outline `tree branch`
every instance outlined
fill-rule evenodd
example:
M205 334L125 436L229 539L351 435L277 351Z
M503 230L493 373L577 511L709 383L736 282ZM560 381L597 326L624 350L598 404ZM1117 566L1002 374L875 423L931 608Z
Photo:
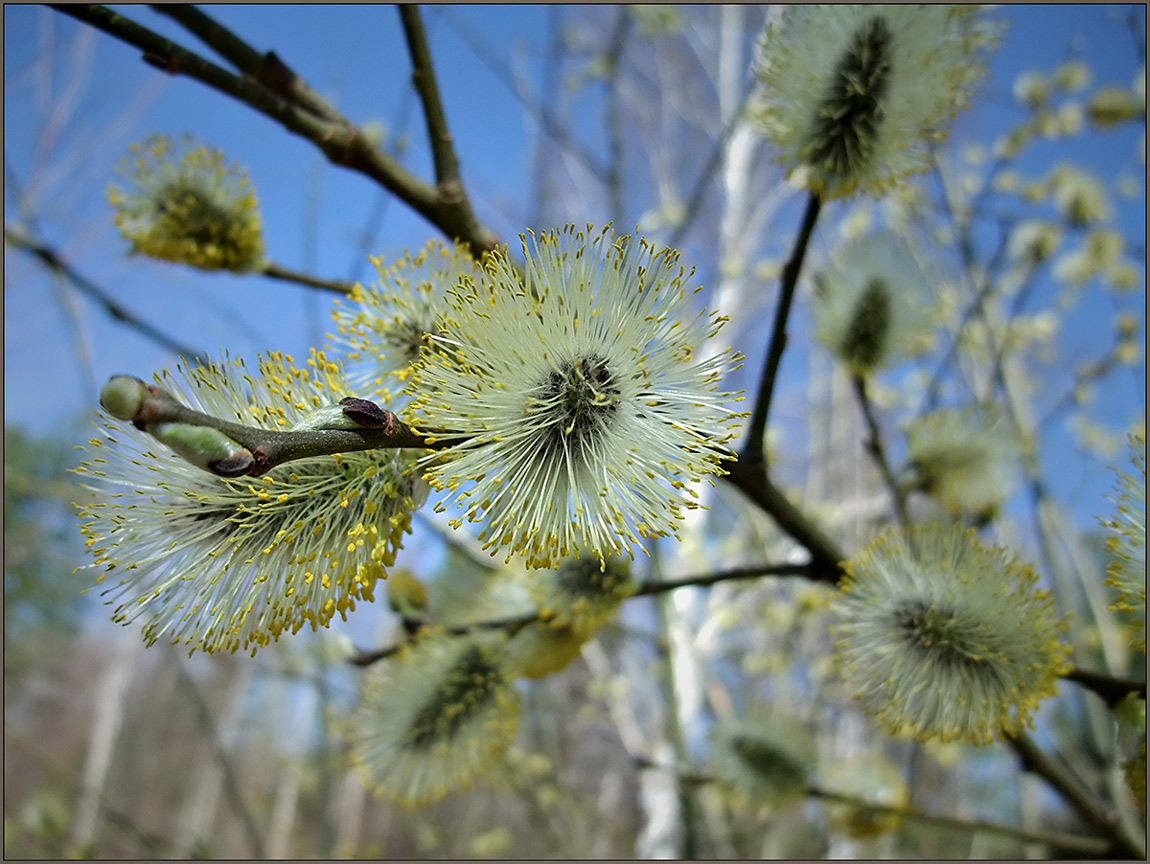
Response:
M282 267L270 262L259 272L268 277L344 295L350 295L354 289L354 284L333 280L324 280Z
M401 3L398 7L412 63L412 81L420 97L425 117L429 142L432 152L437 183L442 195L455 195L462 199L466 198L460 179L458 157L454 150L435 77L434 70L418 5Z
M828 537L777 488L768 477L762 455L761 451L742 456L729 466L724 478L772 517L782 530L807 549L811 556L809 579L834 583L842 576L839 563L847 557L834 541Z
M1122 827L1114 810L1101 802L1093 791L1085 787L1069 772L1046 755L1025 732L1020 731L1016 735L1003 737L1021 760L1023 769L1037 774L1062 795L1086 821L1109 838L1113 848L1126 857L1145 860L1145 847L1140 848L1136 840L1128 836Z
M906 503L906 493L896 480L886 455L876 418L867 391L867 383L863 376L855 374L852 378L852 384L863 414L868 431L868 437L865 443L866 448L873 458L891 495L900 525L905 529L910 525Z
M155 4L150 7L157 13L173 19L228 61L247 77L258 82L272 92L325 120L339 123L343 119L336 109L314 91L272 52L261 53L193 5L175 4Z
M1066 680L1071 681L1093 692L1105 701L1108 706L1112 708L1119 702L1130 694L1134 694L1145 701L1146 697L1146 681L1140 682L1082 669L1075 668L1061 676Z
M1100 855L1110 847L1105 838L1087 837L1057 832L1033 831L1009 825L978 820L968 820L929 813L913 809L886 806L812 786L808 788L807 794L822 800L852 805L867 813L895 816L972 832L989 832L1011 837L1022 841L1042 843L1057 848L1093 855Z
M466 198L445 196L435 187L423 182L405 170L381 149L373 145L359 129L342 117L337 120L324 119L253 81L241 78L124 17L100 5L53 5L54 9L84 22L144 51L144 61L170 74L186 75L244 103L279 123L289 131L311 141L335 164L369 177L400 198L448 237L468 244L476 256L495 248L497 238L476 219Z
M630 597L659 595L687 586L709 586L720 582L774 576L810 576L811 570L809 565L782 564L778 565L755 565L666 581L651 580L638 582ZM474 630L504 629L512 636L526 625L543 619L538 609L533 611L446 628L445 632L454 635L465 635ZM353 665L367 666L394 654L403 648L410 640L404 641L376 650L359 649L349 660Z
M762 377L750 424L745 450L747 454L759 453L763 454L762 463L766 467L764 435L778 369L787 340L786 326L807 246L820 212L821 202L817 194L811 192L809 196L804 216L789 259L784 268L781 279L781 288Z

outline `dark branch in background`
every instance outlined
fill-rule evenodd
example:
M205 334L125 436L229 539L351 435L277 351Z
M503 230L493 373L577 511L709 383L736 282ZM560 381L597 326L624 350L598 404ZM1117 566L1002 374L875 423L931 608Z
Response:
M1062 795L1089 824L1111 840L1111 850L1123 857L1145 860L1146 853L1143 845L1141 849L1136 839L1129 836L1121 824L1115 811L1102 802L1099 796L1081 782L1067 769L1048 757L1026 733L1021 731L1013 736L1005 736L1005 741L1020 758L1023 769L1037 774Z
M798 509L770 479L765 451L765 429L777 372L786 343L786 326L807 246L820 212L821 202L816 193L810 193L802 222L789 259L783 270L779 300L758 394L752 415L747 441L737 461L727 467L726 479L773 517L780 528L808 550L812 558L810 578L820 581L836 582L841 574L838 565L845 557L841 549Z
M278 94L256 81L239 77L103 6L93 5L54 5L54 9L84 22L144 51L144 61L170 74L186 75L244 103L316 145L333 163L365 175L395 194L449 238L468 244L476 257L497 246L497 238L477 220L465 195L444 196L437 187L419 180L368 139L355 125L341 116L336 119L326 119Z
M783 564L740 567L729 570L665 581L652 580L639 582L630 597L658 595L684 587L713 585L720 582L767 577L810 576L810 565ZM487 629L502 629L513 635L526 625L541 620L541 613L537 610L500 618L490 619L443 629L451 635L464 635L474 630ZM402 649L408 642L404 641L379 649L357 651L348 661L355 665L367 666L393 655Z
M811 556L810 570L806 575L814 581L837 582L842 575L838 564L847 557L835 542L824 534L806 515L802 513L768 477L761 459L757 462L747 456L743 456L727 467L728 474L724 478L742 492L753 502L770 515L783 531L808 550Z
M1095 855L1105 852L1109 847L1109 843L1105 838L1085 837L1057 832L1034 831L1007 825L979 820L968 820L933 814L911 809L886 806L812 786L807 788L807 794L825 801L842 803L856 807L863 813L878 815L888 814L916 821L939 825L972 832L991 832L1028 842L1035 842L1070 851Z
M542 103L557 105L560 99L559 76L566 54L563 25L564 7L560 5L547 5L546 10L546 47L540 60L542 66L540 75L539 98ZM541 228L549 204L554 196L551 181L551 155L545 143L553 137L545 133L535 137L532 155L531 184L527 196L530 206L525 227Z
M113 299L101 288L78 272L62 259L56 251L5 227L4 232L4 243L21 249L33 255L52 271L63 276L80 291L100 304L109 315L165 349L191 360L207 361L207 355L182 343L139 318L132 312Z
M441 101L421 16L417 5L400 4L398 8L413 67L412 80L422 104L426 122L429 143L433 157L436 179L441 195L448 197L454 196L466 200L460 178L458 157L455 152Z
M745 453L752 456L757 455L765 467L768 461L765 452L765 431L778 369L787 340L786 328L790 311L807 246L820 212L821 202L817 194L811 192L791 254L782 272L780 294L768 347L764 369L750 424Z
M336 109L314 91L271 51L262 54L195 6L179 4L155 4L150 7L157 13L169 17L178 22L247 77L257 82L272 92L323 119L340 123L343 119Z
M355 287L351 283L337 281L325 280L287 269L273 263L269 263L259 272L270 278L277 279L344 295L350 295Z
M866 423L868 435L864 445L874 460L892 497L894 507L900 524L905 530L910 525L906 502L906 492L897 481L889 464L872 404L868 396L866 380L860 375L852 375L852 384Z
M1028 842L1035 842L1070 851L1098 855L1111 848L1107 838L1088 837L1056 832L1034 831L1003 824L979 820L967 820L934 814L914 809L881 805L865 799L839 793L811 785L804 790L807 796L833 803L839 803L855 808L862 814L889 815L924 823L935 824L969 832L991 832ZM716 777L702 772L673 768L678 779L682 782L697 786L715 783ZM644 756L633 756L632 761L638 769L664 769L668 767Z
M1112 708L1123 699L1132 694L1144 700L1146 699L1146 681L1140 682L1082 669L1075 668L1062 676L1065 680L1071 681L1093 692L1105 701L1108 706Z

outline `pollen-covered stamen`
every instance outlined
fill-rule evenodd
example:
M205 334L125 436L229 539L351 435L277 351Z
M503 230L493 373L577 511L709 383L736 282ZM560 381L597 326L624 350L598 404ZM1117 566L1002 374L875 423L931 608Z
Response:
M851 321L844 334L840 352L852 368L872 369L882 360L892 317L891 298L886 284L878 279L870 279L856 303Z
M502 682L502 675L498 666L493 664L480 645L471 645L460 657L448 674L444 676L437 689L418 711L404 736L404 744L414 747L425 747L451 739L473 716L484 708L496 695Z
M804 153L807 163L818 166L837 182L846 181L871 157L878 128L884 117L883 99L888 88L892 62L892 33L882 17L874 17L856 32L853 42L840 61L833 77L833 81L820 104Z

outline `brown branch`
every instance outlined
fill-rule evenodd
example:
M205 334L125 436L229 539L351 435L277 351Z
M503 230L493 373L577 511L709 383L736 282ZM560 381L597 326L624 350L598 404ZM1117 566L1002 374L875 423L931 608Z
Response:
M1140 848L1136 840L1128 836L1120 823L1116 812L1100 800L1094 791L1086 787L1066 769L1047 756L1025 732L1021 731L1012 736L1003 736L1006 742L1020 758L1023 769L1038 774L1068 802L1094 828L1107 836L1115 850L1124 856L1145 860L1145 848Z
M838 564L847 557L834 541L828 537L773 484L767 475L761 452L740 457L738 461L730 465L724 478L772 517L782 530L808 550L811 555L809 578L816 581L836 583L842 574Z
M354 285L345 282L332 280L324 280L291 270L272 263L267 263L259 272L268 277L344 295L350 295L354 289Z
M454 150L439 92L426 36L418 6L413 4L402 4L398 7L413 68L412 81L420 97L425 117L429 142L432 152L437 183L442 195L466 198L460 179L458 157Z
M335 164L365 175L393 193L450 238L468 244L474 254L479 255L496 247L498 239L477 220L467 199L443 196L437 188L418 179L368 139L357 127L342 117L336 121L323 119L254 81L239 77L103 6L95 5L52 5L54 9L84 22L144 51L143 60L169 74L185 75L242 102L279 123L287 130L312 142Z
M720 582L774 576L810 576L811 570L809 565L782 564L749 566L729 570L665 581L639 581L630 597L651 596L673 591L681 587L713 585ZM443 629L451 635L464 635L476 629L505 629L511 636L526 625L543 619L542 613L536 610L506 617L486 620ZM359 649L349 660L353 665L367 666L393 655L411 641L408 639L376 650ZM420 627L410 627L409 632L413 637ZM410 619L404 619L405 627ZM425 622L412 622L421 625Z
M450 440L433 440L418 433L399 420L394 414L367 401L349 397L341 402L343 415L352 423L363 423L358 428L325 428L305 430L271 430L234 423L189 408L158 387L149 385L139 379L134 379L147 396L142 399L133 416L120 416L145 431L154 424L175 423L216 429L247 451L243 456L207 466L209 470L222 476L260 476L277 465L306 457L384 448L409 448L436 449L452 444Z
M192 4L156 4L151 7L156 13L172 18L227 60L247 77L258 82L272 92L325 120L339 122L343 119L334 107L315 92L273 52L261 53Z
M1075 668L1061 676L1067 680L1073 682L1091 691L1104 700L1109 707L1113 708L1116 704L1129 695L1133 694L1144 700L1146 699L1146 681L1140 682L1082 669Z
M929 823L972 832L991 832L1015 838L1022 841L1042 843L1054 847L1094 855L1103 854L1109 847L1109 841L1103 838L1081 836L1056 832L1034 831L1003 824L977 820L968 820L940 815L912 809L881 805L861 799L812 786L807 789L807 794L819 799L853 806L868 814L895 816L916 821Z

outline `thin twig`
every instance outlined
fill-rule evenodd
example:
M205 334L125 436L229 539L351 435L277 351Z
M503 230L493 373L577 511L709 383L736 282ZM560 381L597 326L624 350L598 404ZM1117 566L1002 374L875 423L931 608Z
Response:
M458 158L454 150L442 104L422 21L418 6L413 4L401 4L398 8L412 62L412 80L420 97L426 120L429 144L432 152L437 183L442 194L464 195L460 179Z
M852 805L869 814L887 815L959 829L964 831L997 833L1027 842L1036 842L1067 850L1097 855L1106 851L1110 844L1105 838L1087 837L1056 832L1033 831L1009 825L978 820L967 820L910 809L881 805L857 798L810 786L806 794L824 800Z
M244 800L240 785L223 744L219 737L211 711L198 686L179 657L173 656L173 664L182 685L191 696L195 708L197 720L206 738L212 755L219 767L224 787L252 849L253 857L263 858L265 845L251 813Z
M875 462L891 495L897 517L901 526L905 529L910 525L906 502L906 491L897 481L889 464L872 404L867 393L867 383L863 376L854 373L852 377L852 384L866 423L868 434L865 446Z
M1075 668L1061 676L1066 680L1071 681L1091 691L1103 699L1109 707L1113 707L1123 699L1132 694L1144 700L1146 699L1146 683L1122 678L1088 670Z
M809 565L782 564L751 566L665 581L655 580L637 582L631 597L660 595L683 587L696 586L708 586L721 582L765 577L810 576L811 570ZM478 629L502 629L513 635L526 625L542 619L542 614L537 610L443 629L451 635L463 635ZM366 666L392 655L401 650L410 640L403 641L380 649L357 651L348 661L355 665Z
M838 564L847 558L837 544L820 530L806 515L802 513L768 477L760 450L758 454L744 455L728 467L725 479L737 488L775 520L779 527L809 552L811 556L809 579L836 583L842 575Z
M444 196L437 187L419 180L368 139L356 126L342 117L337 121L323 119L254 81L239 77L103 6L95 5L52 5L54 9L82 21L143 50L145 61L167 73L188 76L244 103L316 145L332 163L367 176L396 195L448 237L468 244L475 256L490 251L498 244L495 235L477 220L466 197L453 194Z
M817 194L811 191L791 254L782 273L780 294L760 385L749 428L746 450L747 454L762 453L762 464L767 465L764 436L778 369L787 340L786 328L793 299L807 246L820 212L821 202Z
M103 289L71 267L55 250L5 227L4 232L4 241L33 255L51 270L67 278L76 288L102 305L109 315L169 351L192 360L207 360L207 355L190 347L147 323L109 296Z
M1006 741L1020 758L1023 768L1039 775L1063 796L1087 822L1109 838L1112 846L1125 856L1145 860L1145 847L1140 848L1136 840L1128 836L1120 823L1114 810L1101 802L1096 793L1083 785L1071 773L1048 757L1025 732L1020 731L1014 735L1005 737Z
M269 262L260 272L270 278L277 279L344 295L350 295L354 289L354 284L333 280L325 280L285 268Z
M228 61L246 76L256 81L274 93L325 120L339 122L343 119L336 109L314 91L272 52L260 52L193 5L175 4L154 4L151 8L157 13L171 18L179 23Z

